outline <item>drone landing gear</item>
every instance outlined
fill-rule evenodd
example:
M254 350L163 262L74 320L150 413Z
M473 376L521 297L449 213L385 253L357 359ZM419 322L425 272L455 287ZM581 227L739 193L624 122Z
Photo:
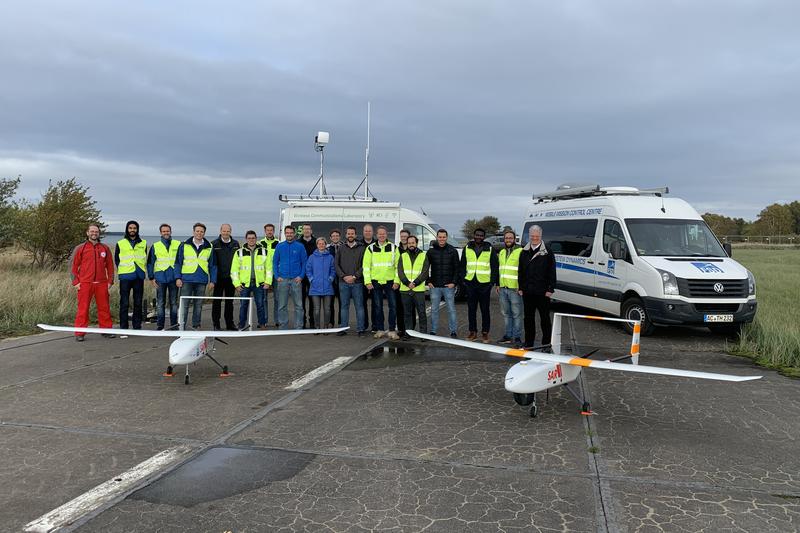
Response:
M214 357L209 354L205 355L213 361L216 365L220 367L222 371L218 376L223 378L226 377L233 375L228 369L228 367L229 366L220 364Z
M186 365L185 377L184 382L185 385L189 385L190 381L189 374L189 367L190 366Z
M583 394L580 394L576 391L568 384L564 384L565 389L572 395L581 406L581 414L587 416L595 414L591 410L591 405L587 398L585 398Z
M167 377L173 377L174 375L173 368L172 366L168 366L166 372L162 373L162 376Z

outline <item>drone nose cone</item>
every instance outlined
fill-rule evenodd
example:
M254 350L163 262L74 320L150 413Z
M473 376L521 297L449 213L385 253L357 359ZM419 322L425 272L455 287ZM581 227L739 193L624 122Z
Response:
M170 345L169 354L169 361L170 365L179 365L192 363L204 355L202 347L205 342L205 338L179 338Z
M524 393L524 394L541 391L546 384L547 369L545 365L540 365L527 361L523 361L512 366L507 373L505 379L505 387L507 391L517 393Z

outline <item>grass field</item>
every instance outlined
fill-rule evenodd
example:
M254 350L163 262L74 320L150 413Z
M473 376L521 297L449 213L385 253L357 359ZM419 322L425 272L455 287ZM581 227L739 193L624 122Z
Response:
M738 342L729 345L730 353L752 357L760 364L783 371L785 374L800 377L800 250L771 250L735 249L732 257L747 267L756 276L758 309L755 321L744 328Z
M36 323L63 324L71 324L74 320L76 309L76 292L72 287L69 275L65 267L55 271L43 270L32 266L23 253L7 251L0 254L0 338L42 332L36 327ZM119 300L119 292L115 284L110 292L111 304L111 312L115 322L118 323ZM145 286L145 296L150 302L155 296L153 288L148 282ZM96 326L96 312L92 305L92 322Z

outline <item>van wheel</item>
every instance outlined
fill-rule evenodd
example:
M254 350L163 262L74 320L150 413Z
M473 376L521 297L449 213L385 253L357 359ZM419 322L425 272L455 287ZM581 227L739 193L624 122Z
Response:
M639 320L641 323L641 330L640 334L643 336L648 336L654 333L655 327L652 322L648 319L643 302L638 297L631 297L624 301L621 308L621 318L629 320ZM628 323L623 323L623 329L632 335L634 326Z

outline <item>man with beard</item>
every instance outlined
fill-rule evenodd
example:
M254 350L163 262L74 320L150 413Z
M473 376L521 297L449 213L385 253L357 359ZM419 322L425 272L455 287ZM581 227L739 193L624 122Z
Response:
M363 304L365 316L365 331L370 329L370 324L372 333L378 332L375 324L376 314L374 304L371 297L371 291L367 288L365 283L364 287ZM374 238L374 227L370 224L365 224L362 229L362 236L359 242L363 246L365 251L373 244L376 242Z
M302 283L302 291L304 319L303 329L315 329L315 323L313 302L309 295L310 282L307 278L303 276ZM316 248L316 238L312 233L312 225L305 222L302 226L302 233L299 241L304 247L307 254L307 258L311 256Z
M133 295L133 302L132 325L135 330L141 329L142 319L142 308L147 254L146 241L139 237L139 223L131 219L126 225L126 236L118 241L115 248L114 259L118 273L120 289L119 317L121 329L129 329L128 313L131 291Z
M340 308L340 327L349 327L349 319L350 301L353 300L356 313L356 330L359 337L365 336L366 328L363 301L364 290L363 275L363 264L364 248L356 239L356 228L351 226L346 229L346 241L339 247L335 259L335 269L339 282L341 303ZM346 335L347 331L340 331L337 335Z
M269 270L270 276L272 275L272 267L275 250L279 242L275 235L275 226L269 223L264 226L264 231L265 237L260 240L259 244L267 250L268 255L266 268ZM271 292L273 296L273 318L275 327L278 327L278 302L277 295L274 285L269 288L264 290L264 311L268 324L269 312L269 300L268 296Z
M77 311L75 317L75 327L89 327L89 313L92 297L96 302L99 327L104 328L112 328L113 324L109 304L109 287L113 285L114 273L114 264L109 247L99 241L100 235L100 227L96 224L89 224L86 232L87 240L75 248L70 259L70 267L72 284L77 291ZM80 342L84 341L85 334L76 332L75 337L76 341ZM114 334L103 334L104 337L114 338Z
M171 226L167 224L162 224L159 229L161 238L151 246L148 255L147 266L148 276L156 289L157 330L163 330L165 326L166 314L165 305L169 305L170 328L176 328L178 323L177 312L177 294L178 290L175 281L175 263L180 242L171 238Z
M473 231L473 240L466 245L462 253L460 269L465 283L468 301L468 323L469 333L466 339L472 341L477 340L477 310L480 305L482 323L482 342L490 343L489 334L491 322L490 314L490 299L492 287L497 284L499 276L499 268L497 256L489 243L485 242L485 230L478 228Z

